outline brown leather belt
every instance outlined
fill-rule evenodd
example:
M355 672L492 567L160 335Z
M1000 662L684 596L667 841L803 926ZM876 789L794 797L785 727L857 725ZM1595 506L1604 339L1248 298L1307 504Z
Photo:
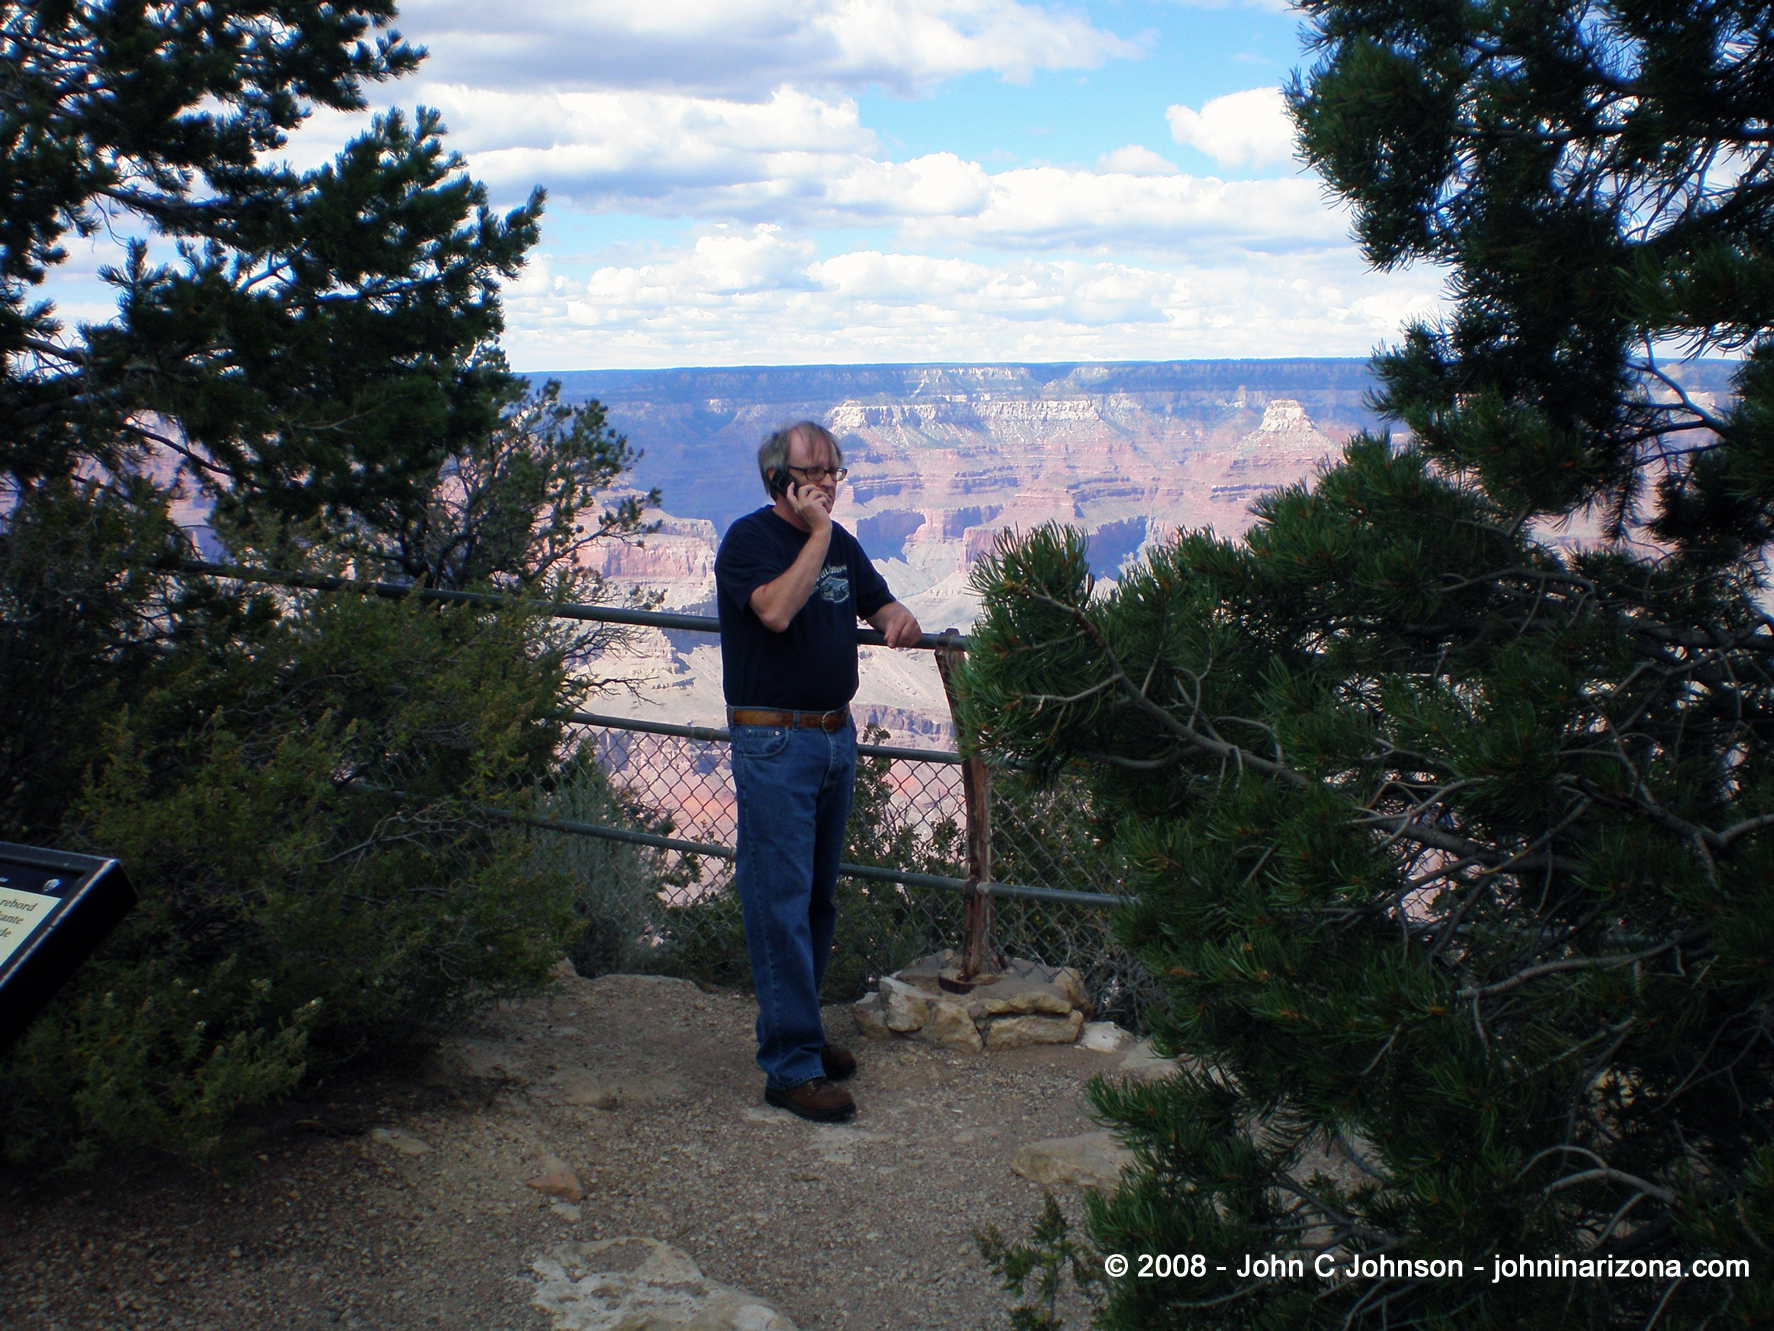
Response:
M728 707L727 716L730 725L752 725L794 728L813 728L834 733L850 721L850 713L847 707L825 712L797 711Z

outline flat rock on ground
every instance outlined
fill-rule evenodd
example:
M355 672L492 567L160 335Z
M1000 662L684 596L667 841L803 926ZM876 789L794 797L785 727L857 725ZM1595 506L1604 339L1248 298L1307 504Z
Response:
M501 1005L449 1042L425 1068L326 1086L266 1117L246 1169L226 1176L112 1160L94 1174L63 1179L0 1173L0 1319L10 1331L121 1331L136 1328L554 1331L599 1324L584 1284L607 1240L649 1239L693 1263L720 1318L763 1331L773 1316L804 1331L968 1331L1007 1327L1008 1300L974 1249L972 1230L989 1222L1011 1237L1026 1233L1041 1205L1041 1188L1009 1167L1024 1145L1093 1131L1080 1092L1090 1075L1120 1071L1126 1051L1046 1046L966 1055L910 1041L877 1042L855 1037L846 1007L827 1009L828 1031L859 1054L858 1117L848 1125L817 1125L765 1106L751 1039L756 1006L747 995L705 992L683 981L614 976L563 980L554 995ZM616 1282L606 1299L653 1297ZM1076 1191L1060 1196L1076 1217Z
M1107 1190L1115 1186L1122 1170L1132 1163L1133 1155L1108 1132L1099 1131L1032 1143L1021 1147L1012 1158L1011 1167L1015 1173L1036 1183L1049 1187L1080 1186Z

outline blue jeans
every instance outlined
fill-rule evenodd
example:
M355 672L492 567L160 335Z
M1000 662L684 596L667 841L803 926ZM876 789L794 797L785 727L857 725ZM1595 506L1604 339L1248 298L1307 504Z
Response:
M822 1075L821 1051L826 1043L820 1017L819 995L836 921L835 887L853 791L857 740L852 722L837 731L742 725L731 726L731 761L737 801L736 886L741 900L748 952L758 998L757 1060L771 1088L787 1089Z

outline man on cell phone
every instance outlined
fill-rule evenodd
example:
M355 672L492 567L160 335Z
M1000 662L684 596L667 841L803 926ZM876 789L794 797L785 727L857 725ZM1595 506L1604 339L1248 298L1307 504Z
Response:
M842 1122L856 1112L852 1096L833 1084L856 1072L855 1056L826 1040L820 1017L819 993L836 921L835 884L852 796L856 739L848 705L857 690L857 619L882 630L890 647L913 647L922 637L916 617L896 600L853 536L832 520L831 510L846 472L837 439L821 425L804 421L771 434L758 451L759 471L772 503L733 522L721 543L715 566L738 826L736 876L759 1007L757 1060L766 1077L765 1100L808 1119Z

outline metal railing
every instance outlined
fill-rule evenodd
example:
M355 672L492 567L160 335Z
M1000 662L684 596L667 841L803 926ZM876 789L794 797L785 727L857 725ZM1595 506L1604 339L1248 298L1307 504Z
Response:
M300 590L323 591L349 591L397 601L413 597L427 603L496 607L513 603L511 598L492 593L478 593L324 575L295 574L199 560L179 560L174 566L180 571ZM601 605L561 602L549 608L552 617L611 624L719 634L719 621L716 617L626 609ZM949 648L965 652L969 643L963 635L924 635L914 647L929 650ZM874 629L858 629L859 645L886 646L885 635Z
M845 877L977 893L981 895L1045 901L1103 908L1120 904L1125 898L1110 894L919 873L847 862L840 863L840 874ZM660 835L607 826L526 818L527 825L582 835L597 836L660 849L734 860L736 849L725 845L684 841ZM655 722L574 711L561 718L580 725L645 734L680 737L710 744L730 744L730 733L723 729ZM858 759L879 758L897 762L965 765L968 760L960 753L858 742Z
M841 883L845 964L828 971L828 990L860 987L918 956L956 945L962 969L978 972L1008 954L1079 968L1099 1013L1135 1027L1155 991L1144 971L1108 932L1105 909L1123 903L1121 866L1089 828L1087 800L1081 787L1035 790L1018 772L993 771L977 757L949 751L883 743L885 732L870 728L859 743L857 789ZM572 737L569 748L594 753L608 791L556 793L523 810L484 810L493 820L525 828L540 839L537 852L565 865L587 884L587 911L608 955L585 958L590 967L642 965L743 985L749 979L732 879L735 834L728 731L574 710L561 715ZM326 576L296 576L238 566L189 560L182 571L291 588L484 607L509 603L496 594L460 592ZM555 617L620 625L719 634L717 618L596 605L556 604ZM934 652L947 693L950 671L968 645L964 636L926 634L916 647ZM883 646L880 633L859 629L859 642ZM573 848L588 842L606 846L602 853Z

